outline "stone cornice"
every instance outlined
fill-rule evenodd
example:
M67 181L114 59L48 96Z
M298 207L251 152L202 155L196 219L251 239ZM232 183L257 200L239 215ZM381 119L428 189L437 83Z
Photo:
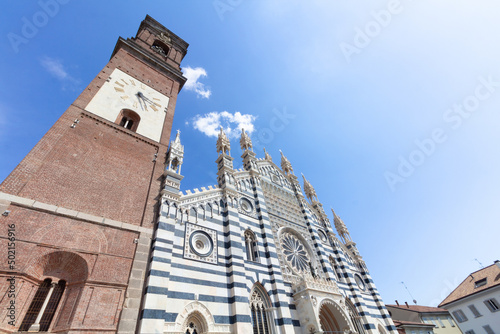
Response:
M152 227L148 228L114 220L105 217L101 217L78 211L58 206L40 202L35 200L0 192L0 200L4 200L10 202L10 204L34 210L48 213L69 218L96 224L110 226L110 227L152 235Z

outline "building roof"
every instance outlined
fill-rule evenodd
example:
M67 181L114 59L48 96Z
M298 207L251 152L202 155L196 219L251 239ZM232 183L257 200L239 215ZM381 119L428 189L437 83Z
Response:
M386 304L386 306L391 307L412 311L420 313L444 313L442 312L448 313L448 310L442 308L426 306L414 305L400 305Z
M494 264L487 267L472 273L453 291L439 304L440 307L449 304L458 300L488 289L492 287L500 285L500 268L495 264ZM486 283L483 285L476 287L476 283L485 279Z
M413 327L430 327L432 328L436 326L434 324L430 324L417 322L407 321L393 320L394 323L396 327L412 326Z

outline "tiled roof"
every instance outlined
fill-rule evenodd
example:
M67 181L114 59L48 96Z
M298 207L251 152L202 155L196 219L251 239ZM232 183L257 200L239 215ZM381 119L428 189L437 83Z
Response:
M409 306L403 305L399 305L387 304L386 306L397 308L405 310L408 310L421 313L444 313L442 312L448 313L448 310L442 308L426 306L414 305L407 305Z
M494 264L475 272L471 273L458 287L439 304L439 306L442 306L479 292L485 290L494 286L500 285L500 268L495 264ZM475 287L477 281L481 280L486 278L486 284L479 287Z

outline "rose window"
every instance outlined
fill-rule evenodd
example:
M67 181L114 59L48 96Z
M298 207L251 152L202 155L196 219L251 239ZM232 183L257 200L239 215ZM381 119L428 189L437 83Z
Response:
M283 233L281 239L281 243L283 251L284 256L289 265L296 271L301 273L310 272L310 258L307 250L303 243L295 235L288 233Z

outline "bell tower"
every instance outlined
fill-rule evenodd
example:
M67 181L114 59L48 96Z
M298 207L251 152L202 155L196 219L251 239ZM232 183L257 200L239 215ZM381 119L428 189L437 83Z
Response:
M107 64L0 186L0 219L17 226L16 246L20 254L14 266L0 265L0 276L14 277L18 288L16 302L18 306L15 325L0 321L0 330L10 332L34 330L49 331L106 331L132 334L136 327L154 224L157 218L166 160L177 96L186 81L182 74L180 64L187 52L188 44L150 16L145 16L134 38L119 38ZM0 288L4 289L5 279L1 279ZM6 316L0 311L1 320Z

